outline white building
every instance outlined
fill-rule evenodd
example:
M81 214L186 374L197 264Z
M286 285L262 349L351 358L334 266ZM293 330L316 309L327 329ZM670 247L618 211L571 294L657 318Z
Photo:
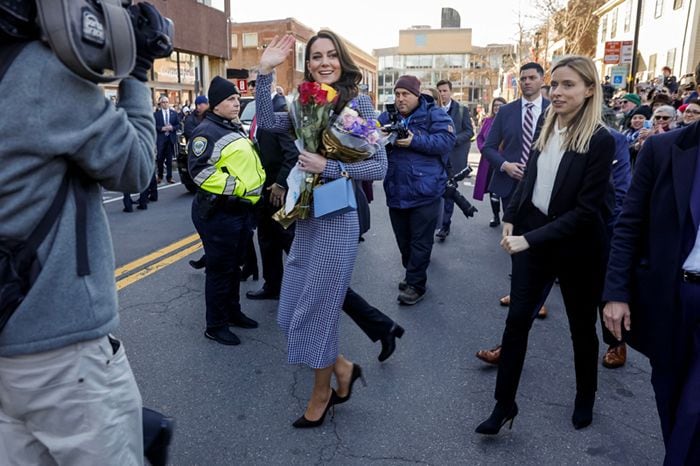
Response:
M642 12L640 24L638 54L639 59L636 78L640 81L647 81L659 76L663 67L668 66L679 79L684 75L694 72L695 67L700 61L700 7L697 0L641 0ZM634 37L638 0L610 0L593 13L599 17L598 38L595 60L602 76L610 75L614 64L604 64L604 58L606 41L633 41Z

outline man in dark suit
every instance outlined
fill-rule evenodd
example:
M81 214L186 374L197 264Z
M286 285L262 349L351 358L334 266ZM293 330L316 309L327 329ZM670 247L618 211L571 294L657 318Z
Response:
M286 230L276 221L272 219L273 214L279 210L284 203L287 187L287 177L298 159L299 152L295 145L293 137L288 133L273 132L257 128L256 120L254 118L250 131L251 138L255 139L259 152L261 162L266 173L265 189L258 213L258 242L261 254L264 283L260 290L246 292L246 298L255 300L266 299L279 299L283 273L283 252L289 252L294 236L294 229L292 225ZM282 96L282 102L273 98L273 109L277 112L285 111L286 102Z
M622 338L649 357L652 368L651 380L655 393L666 451L665 465L681 465L700 464L700 334L700 178L700 123L688 127L649 138L639 154L632 183L614 231L603 298L607 303L604 310L605 324L618 339Z
M454 124L454 128L456 140L454 147L449 154L449 177L467 168L469 149L470 151L471 140L474 135L469 109L455 101L451 99L452 87L451 81L446 80L442 80L437 83L437 89L440 95L441 100L441 104L446 113L451 117ZM437 239L442 242L449 235L452 215L454 210L454 201L451 199L444 199L444 208L441 227L436 235Z
M532 62L524 65L520 68L520 88L522 97L501 107L494 121L483 148L482 153L495 169L488 190L499 196L505 210L517 184L522 177L526 162L529 156L530 149L533 144L536 128L540 126L549 102L541 96L540 90L544 83L544 71L540 64Z
M495 119L481 153L495 169L487 191L500 197L504 213L517 184L522 179L526 163L538 129L543 121L545 112L550 102L543 98L540 91L544 83L544 70L538 63L530 62L520 68L519 84L522 97L501 107ZM501 305L508 306L511 298L507 295L500 299ZM538 317L544 318L548 313L543 305Z
M162 180L164 171L163 166L165 163L166 171L166 179L168 183L174 183L172 176L172 159L177 141L177 135L176 130L179 126L179 119L177 113L170 108L168 96L162 95L159 100L159 109L154 112L154 117L156 124L157 142L156 140L157 155L156 159L157 181L159 184Z

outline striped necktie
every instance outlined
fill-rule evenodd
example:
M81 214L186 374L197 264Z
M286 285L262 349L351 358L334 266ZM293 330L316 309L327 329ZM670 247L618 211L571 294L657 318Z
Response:
M526 109L522 129L522 146L521 163L526 163L528 159L533 140L534 128L534 115L533 110L534 104L530 102L526 104Z

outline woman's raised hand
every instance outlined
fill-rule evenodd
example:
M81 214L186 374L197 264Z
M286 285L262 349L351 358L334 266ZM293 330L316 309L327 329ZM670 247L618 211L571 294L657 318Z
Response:
M281 37L275 36L268 46L265 49L261 57L259 68L260 74L268 74L272 72L274 68L284 62L294 49L295 41L294 36L287 34Z

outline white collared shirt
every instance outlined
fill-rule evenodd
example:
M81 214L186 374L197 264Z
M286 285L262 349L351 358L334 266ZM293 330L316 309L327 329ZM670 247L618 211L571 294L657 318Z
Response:
M559 129L558 123L555 123L555 127L537 161L537 176L533 190L532 201L533 205L544 214L548 216L548 210L555 181L559 166L565 152L562 146L566 128Z
M532 107L533 117L533 134L539 118L542 112L543 99L540 94L535 100L531 102L527 100L523 97L521 99L521 122L524 122L525 118L526 108L526 104L531 103L535 106Z
M169 110L164 110L166 109L162 110L163 116L163 121L164 125L168 125L169 123Z
M691 272L700 273L700 229L699 227L697 234L694 246L685 261L682 267L684 271L685 270Z
M447 113L449 113L450 107L452 100L446 103L446 104L442 106L443 110Z

